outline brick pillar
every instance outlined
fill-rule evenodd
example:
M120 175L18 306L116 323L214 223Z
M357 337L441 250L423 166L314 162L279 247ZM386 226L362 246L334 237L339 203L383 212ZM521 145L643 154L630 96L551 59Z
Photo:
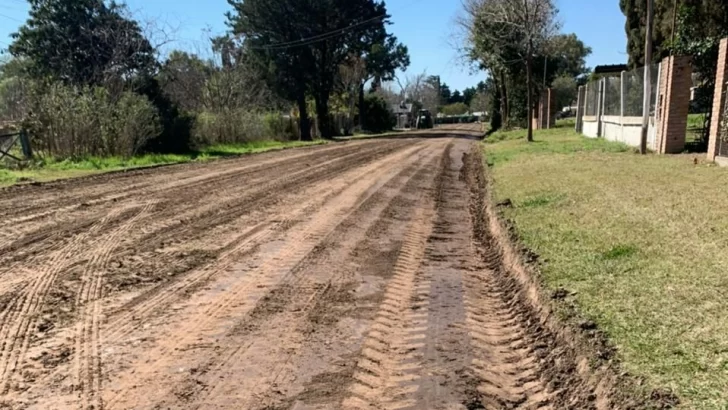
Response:
M575 129L577 133L583 133L583 120L585 109L586 86L579 86L578 89L577 104L577 108L575 124Z
M663 60L663 68L661 72L660 86L659 90L662 101L658 106L661 112L657 116L658 120L657 137L657 149L660 154L668 154L681 153L685 147L686 133L692 83L692 73L691 58L686 56L672 56Z
M546 89L546 99L547 103L546 120L547 122L546 127L547 129L556 128L556 120L559 107L556 107L556 92L552 88Z
M710 136L707 156L709 161L714 161L718 153L719 146L720 128L721 123L725 120L724 116L726 103L726 82L728 82L728 37L720 41L719 56L717 66L716 82L713 106L712 110Z
M538 129L545 129L547 123L546 119L547 111L547 106L545 98L545 94L541 94L539 99L538 118Z

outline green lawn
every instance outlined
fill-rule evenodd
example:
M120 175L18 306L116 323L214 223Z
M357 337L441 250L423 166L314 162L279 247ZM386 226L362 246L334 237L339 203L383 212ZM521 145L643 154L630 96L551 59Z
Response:
M90 157L72 160L56 161L52 159L37 160L26 167L20 168L11 161L6 164L10 167L0 168L0 186L6 186L18 183L33 182L44 182L61 179L91 175L105 172L169 164L175 164L196 161L206 161L225 157L236 156L297 147L323 144L325 141L319 140L312 142L292 141L288 142L272 141L258 141L240 144L230 144L210 146L194 153L186 154L147 154L129 158L115 157Z
M555 289L562 287L574 292L570 297L583 315L595 321L607 334L618 349L618 354L628 372L645 379L647 390L654 388L671 388L681 399L680 409L728 409L728 217L728 170L703 163L694 166L694 156L640 156L624 145L580 137L568 128L536 132L536 142L529 144L524 141L525 131L499 133L482 145L495 181L495 195L498 200L512 199L514 206L504 210L505 216L513 220L524 243L542 257L544 279L548 287Z

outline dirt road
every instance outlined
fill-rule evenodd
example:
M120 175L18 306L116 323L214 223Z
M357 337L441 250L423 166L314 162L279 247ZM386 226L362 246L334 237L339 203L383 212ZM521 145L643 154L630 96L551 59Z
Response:
M498 253L477 235L480 159L473 156L475 141L441 136L437 138L358 141L207 163L168 167L7 190L0 193L3 226L0 237L0 389L2 404L9 408L62 409L386 409L412 408L429 409L592 408L595 396L581 387L576 377L550 371L548 355L557 342L537 323L510 283Z

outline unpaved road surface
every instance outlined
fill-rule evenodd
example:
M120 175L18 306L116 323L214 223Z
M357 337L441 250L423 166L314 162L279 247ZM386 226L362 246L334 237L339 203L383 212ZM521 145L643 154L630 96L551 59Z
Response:
M476 141L441 136L434 138L350 142L207 163L169 167L10 189L0 193L0 208L3 224L0 237L0 403L7 408L62 409L431 409L590 408L568 379L545 370L544 350L553 342L533 322L514 290L508 287L497 252L474 238L475 173L481 172L473 153Z

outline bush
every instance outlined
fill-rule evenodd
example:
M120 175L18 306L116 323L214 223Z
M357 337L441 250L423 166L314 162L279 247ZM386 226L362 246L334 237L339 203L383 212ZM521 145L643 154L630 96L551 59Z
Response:
M439 125L444 124L451 124L470 123L474 123L478 121L480 117L469 115L465 115L463 116L456 116L444 117L436 118L435 123Z
M365 97L364 101L366 114L364 127L367 131L376 132L382 132L392 130L396 124L396 118L390 110L388 103L383 97L375 94L370 94Z
M469 111L469 107L463 103L455 103L447 105L442 108L442 113L449 116L460 116L464 115Z
M267 137L276 140L291 140L295 139L296 132L294 130L294 125L292 119L285 117L279 113L266 113L262 118L264 124Z
M145 96L127 92L123 93L114 100L105 88L76 88L56 83L49 86L35 86L31 98L32 113L24 123L31 133L35 150L59 158L78 158L92 156L119 156L128 157L135 154L151 139L160 134L160 126L157 110Z
M256 112L251 112L243 109L227 110L219 112L203 112L198 115L193 133L195 143L198 147L207 145L245 143L249 142L274 139L283 140L292 139L295 134L291 120L276 113L263 114Z

